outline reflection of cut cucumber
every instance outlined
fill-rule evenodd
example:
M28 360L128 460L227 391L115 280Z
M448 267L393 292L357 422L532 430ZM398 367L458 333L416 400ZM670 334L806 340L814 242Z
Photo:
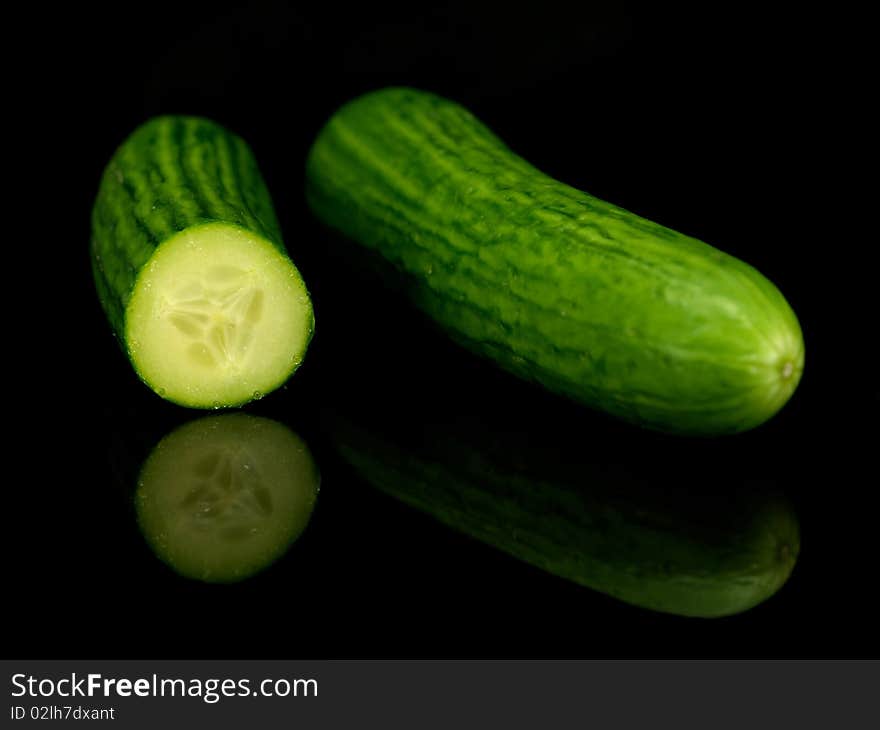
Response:
M209 582L234 582L248 577L273 563L299 537L309 520L319 487L319 472L305 443L286 427L270 420L239 413L203 418L180 427L160 441L143 466L136 495L136 507L141 531L156 554L181 575Z
M302 362L314 326L311 302L300 274L287 255L267 190L250 150L243 141L207 119L160 116L139 127L117 151L104 173L92 217L92 263L99 298L139 377L161 396L186 406L206 408L241 405L279 387Z

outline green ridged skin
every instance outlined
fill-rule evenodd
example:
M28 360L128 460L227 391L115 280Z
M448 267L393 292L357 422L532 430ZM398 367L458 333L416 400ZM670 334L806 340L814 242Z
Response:
M516 155L466 109L436 95L408 88L387 88L361 96L339 109L322 128L309 153L306 170L308 202L317 216L389 265L413 301L459 343L516 374L587 405L649 428L676 433L710 435L742 431L763 423L785 404L801 379L804 355L802 333L793 311L777 288L754 268L702 242L649 221L550 178Z
M362 415L334 412L325 417L337 453L369 484L444 524L540 569L638 607L688 617L717 618L747 611L774 595L791 575L800 549L799 523L789 501L779 495L735 492L717 496L688 493L672 498L655 484L635 485L627 475L593 465L590 457L533 449L526 437L494 443L478 418L469 427L458 422L440 427L419 423L419 443L405 433L413 428L407 420L404 436L364 422Z
M269 193L249 147L241 138L208 119L185 116L154 117L136 129L116 151L103 173L92 214L91 259L96 288L108 321L145 384L168 399L192 407L239 406L280 386L300 365L312 333L314 319L310 299L300 275L288 256ZM199 387L200 372L191 373L192 382L175 389L174 373L154 375L150 368L161 369L161 353L156 352L165 334L146 334L147 322L169 315L169 333L191 338L192 363L181 343L181 362L174 365L181 371L201 367L218 372L234 360L236 372L218 376L214 391ZM271 364L276 373L254 375L256 359L247 360L246 325L273 316L270 308L285 305L297 310L281 316L297 336L287 344L271 342L278 361ZM222 321L224 307L240 307L227 315L233 322ZM232 303L236 291L252 296ZM263 276L263 269L274 269L274 278ZM153 288L161 286L169 290L155 295ZM196 311L185 310L190 302L196 302ZM212 316L220 323L211 330Z

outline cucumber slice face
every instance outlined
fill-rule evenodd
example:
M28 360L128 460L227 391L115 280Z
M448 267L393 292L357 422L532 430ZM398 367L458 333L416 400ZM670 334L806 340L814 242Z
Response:
M164 398L188 407L207 408L244 404L282 385L303 360L314 325L312 306L304 282L294 265L274 246L248 230L226 223L212 223L185 229L160 245L138 276L125 314L125 338L129 356L141 378Z
M310 518L321 481L318 468L304 440L282 425L269 419L238 413L197 419L174 430L155 447L142 468L135 499L139 527L155 555L184 577L211 583L229 583L243 580L268 567L283 555L304 530Z

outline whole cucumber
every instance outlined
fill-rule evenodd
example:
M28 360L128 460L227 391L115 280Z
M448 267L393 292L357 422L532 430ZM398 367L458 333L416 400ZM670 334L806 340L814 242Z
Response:
M652 429L685 434L713 435L744 431L765 422L785 404L799 383L804 363L803 337L797 318L778 288L751 266L700 241L647 220L549 177L515 154L465 108L433 94L408 88L387 88L363 95L340 108L325 124L311 148L306 165L307 197L318 218L375 254L417 306L459 343L518 375L595 408Z

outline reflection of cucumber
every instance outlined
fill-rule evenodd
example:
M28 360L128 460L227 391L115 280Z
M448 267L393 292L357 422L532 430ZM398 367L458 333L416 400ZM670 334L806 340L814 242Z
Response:
M313 328L312 304L302 279L286 252L270 198L250 149L242 140L211 121L199 118L169 116L152 119L134 131L115 153L103 176L92 215L92 264L97 291L108 318L138 374L157 394L182 405L204 408L240 405L279 387L302 362Z
M685 489L670 492L648 480L632 478L631 457L625 464L604 464L601 449L591 453L582 442L573 448L537 448L535 433L503 436L478 413L470 422L457 417L444 424L407 418L390 430L375 419L365 422L362 409L345 412L328 411L327 424L339 454L370 484L448 525L542 569L640 607L686 616L715 617L742 612L767 599L783 585L793 568L799 549L799 526L788 500L756 491L707 494L700 482L682 474Z
M155 553L182 576L210 582L231 582L244 579L270 565L299 537L309 520L319 486L319 472L305 443L289 429L273 421L244 414L233 414L204 418L181 426L163 439L150 454L142 469L135 500L140 528Z

